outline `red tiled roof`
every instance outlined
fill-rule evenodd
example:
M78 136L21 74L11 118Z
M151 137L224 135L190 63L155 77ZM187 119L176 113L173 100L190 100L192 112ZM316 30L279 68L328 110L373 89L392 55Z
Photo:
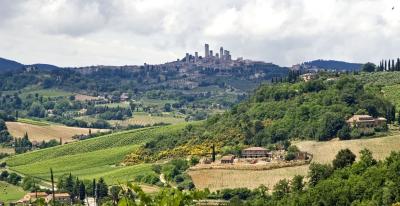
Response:
M252 147L244 149L244 151L268 151L268 150L262 147Z

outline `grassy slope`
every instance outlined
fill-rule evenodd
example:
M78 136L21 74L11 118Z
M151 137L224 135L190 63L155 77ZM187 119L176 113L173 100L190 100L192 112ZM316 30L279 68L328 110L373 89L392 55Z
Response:
M150 165L146 164L131 166L118 166L125 156L133 151L139 146L150 140L157 135L177 131L183 128L185 124L171 126L148 128L123 132L108 135L55 147L36 151L11 157L6 161L11 169L27 175L31 175L48 180L49 178L49 168L53 168L56 177L69 172L84 179L103 177L110 183L116 183L131 180L138 174L148 173L151 172Z
M7 203L13 201L19 200L20 199L24 196L26 192L20 187L12 185L2 181L0 181L0 201L3 201Z

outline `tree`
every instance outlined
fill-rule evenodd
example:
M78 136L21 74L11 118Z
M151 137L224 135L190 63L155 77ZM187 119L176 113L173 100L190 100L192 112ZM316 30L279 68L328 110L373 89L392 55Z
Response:
M300 175L295 175L291 181L290 184L290 188L292 192L302 192L304 187L304 183L303 181L304 177Z
M344 168L344 167L352 165L355 160L356 156L350 151L352 150L347 149L343 149L339 151L336 156L332 163L335 170L336 169Z
M212 148L212 162L215 162L216 157L215 159L216 154L215 150L215 146L213 143Z
M83 181L80 181L79 188L79 198L82 203L86 197L86 190L85 185Z
M309 179L309 182L310 186L314 186L320 181L326 179L333 173L333 169L330 165L314 163L311 163L309 169L308 175Z
M376 69L376 65L372 63L369 62L365 64L362 66L362 71L367 72L374 72Z
M167 112L171 112L171 107L172 109L171 104L167 103L166 103L164 106L164 111Z
M112 186L110 189L110 193L112 201L113 201L113 205L117 205L117 204L119 200L119 194L121 190L121 187L119 186Z
M65 183L65 187L64 189L69 193L71 197L73 197L74 191L74 180L71 173L70 173L68 177L66 178Z
M281 199L288 194L289 194L290 190L290 188L289 181L286 179L282 179L274 186L273 197L279 200Z
M53 171L51 167L50 170L51 179L52 189L52 196L53 206L55 206L55 195L54 184L54 180Z
M102 199L108 195L108 187L103 178L101 177L98 182L96 186L97 194L98 199L100 200Z
M45 110L43 106L39 103L38 102L34 102L30 107L29 112L28 110L28 115L30 116L42 118L45 117Z
M347 125L345 125L338 131L337 136L338 136L340 140L348 140L352 137L350 135L351 131L350 127Z

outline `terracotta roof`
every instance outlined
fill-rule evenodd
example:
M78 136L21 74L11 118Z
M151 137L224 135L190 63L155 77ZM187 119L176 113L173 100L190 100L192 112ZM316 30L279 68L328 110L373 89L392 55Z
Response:
M369 115L353 115L352 117L347 120L347 122L362 121L374 121L374 118Z
M351 123L355 121L356 122L372 122L376 120L385 120L386 122L386 118L380 117L376 118L376 119L369 115L353 115L352 117L347 120L347 122Z
M263 150L264 151L268 151L268 150L262 147L252 147L244 149L244 151L258 151Z
M37 192L37 196L40 197L40 196L43 197L49 195L45 192ZM36 195L36 193L35 192L31 192L31 193L26 194L30 196L32 197L35 197Z

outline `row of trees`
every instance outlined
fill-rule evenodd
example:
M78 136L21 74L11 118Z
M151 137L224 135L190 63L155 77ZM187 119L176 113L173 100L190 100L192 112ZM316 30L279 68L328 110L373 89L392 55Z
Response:
M375 63L371 63L369 62L363 65L361 69L365 72L369 72L392 71L400 71L400 58L395 59L397 60L393 59L381 60L378 65L373 64Z

